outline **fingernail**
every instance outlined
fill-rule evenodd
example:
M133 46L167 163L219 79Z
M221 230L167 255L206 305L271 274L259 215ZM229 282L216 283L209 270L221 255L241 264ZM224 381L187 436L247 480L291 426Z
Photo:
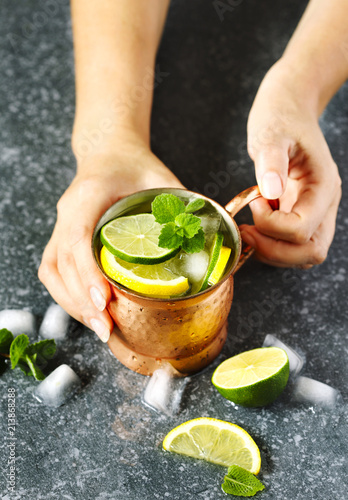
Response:
M90 295L93 302L96 307L99 311L103 311L104 310L106 306L106 302L104 298L99 289L93 286L90 290Z
M263 176L261 180L261 187L262 195L267 199L275 199L279 198L282 194L283 188L281 179L279 175L275 172L266 172Z
M90 320L90 324L92 328L99 338L105 343L109 340L110 334L109 330L107 328L103 322L97 319L93 318Z
M256 247L256 243L254 239L251 234L245 231L241 231L241 236L243 241L254 248Z

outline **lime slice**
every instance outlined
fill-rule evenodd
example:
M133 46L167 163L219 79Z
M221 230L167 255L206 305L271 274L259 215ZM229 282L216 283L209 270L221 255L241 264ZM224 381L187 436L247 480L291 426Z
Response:
M169 249L158 247L158 238L163 226L157 222L152 214L140 214L131 216L121 217L113 220L104 225L101 230L100 237L102 244L106 246L111 253L128 262L144 264L157 264L165 261L177 254L180 249Z
M229 358L219 365L213 374L212 378L212 382L219 392L226 398L235 403L243 406L252 407L265 406L273 402L284 390L289 377L289 361L286 352L282 349L275 347L266 347L250 350Z
M208 461L220 465L228 467L234 464L242 467L255 474L259 472L261 464L260 452L256 444L249 434L242 428L232 423L212 418L198 418L183 423L169 432L163 442L163 448L168 451Z
M225 269L231 253L231 249L223 246L224 237L222 233L218 232L215 236L212 246L210 262L207 271L200 289L200 292L204 290L209 286L216 284L221 278Z
M101 250L100 257L101 264L106 274L115 281L135 291L149 296L168 297L182 294L189 289L189 283L187 278L183 276L179 276L164 267L165 263L152 265L136 264L129 263L113 255L104 245Z

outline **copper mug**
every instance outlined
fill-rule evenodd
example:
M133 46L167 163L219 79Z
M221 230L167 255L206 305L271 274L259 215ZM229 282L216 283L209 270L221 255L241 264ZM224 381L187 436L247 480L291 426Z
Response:
M110 350L122 364L134 371L149 376L163 363L168 362L183 376L197 372L207 366L219 355L227 336L227 320L233 297L233 280L235 272L240 268L253 251L250 247L242 250L242 243L239 229L233 217L244 207L261 195L258 186L253 186L233 198L224 208L216 202L206 197L184 189L168 188L141 191L121 199L109 208L99 220L94 231L92 241L92 249L95 260L100 271L111 285L112 297L107 309L116 324L108 342ZM222 279L215 285L194 295L169 299L148 297L132 291L114 281L105 274L99 260L101 245L99 238L99 231L104 224L117 217L137 212L137 208L146 204L146 210L151 211L151 202L159 193L171 193L183 199L187 199L197 196L209 202L222 216L224 225L227 230L224 244L233 249L228 266Z

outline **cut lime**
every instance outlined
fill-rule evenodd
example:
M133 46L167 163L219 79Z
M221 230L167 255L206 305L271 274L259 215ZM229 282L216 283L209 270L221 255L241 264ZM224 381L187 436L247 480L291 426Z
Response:
M207 271L200 289L200 292L204 290L209 286L216 284L221 278L225 269L231 253L231 249L223 246L224 237L222 233L218 232L215 236L212 246L210 262Z
M113 255L104 245L101 250L100 257L101 264L106 274L115 281L123 285L132 290L149 296L168 297L182 294L189 289L189 283L187 278L183 276L179 276L164 267L165 263L152 265L136 264L129 263Z
M260 452L256 444L249 434L242 428L232 423L211 418L198 418L183 423L169 432L163 442L163 448L168 451L204 460L227 467L234 464L242 467L255 474L259 472L261 464Z
M139 214L135 215L117 218L104 225L101 230L100 237L102 244L114 255L127 262L152 265L160 263L169 259L178 253L179 249L172 249L162 248L158 246L158 238L163 226L157 222L152 214Z
M212 382L219 392L226 398L235 403L243 406L252 407L265 406L273 402L284 390L289 377L289 361L286 352L282 349L275 347L266 347L250 350L229 358L219 365L213 374L212 378Z

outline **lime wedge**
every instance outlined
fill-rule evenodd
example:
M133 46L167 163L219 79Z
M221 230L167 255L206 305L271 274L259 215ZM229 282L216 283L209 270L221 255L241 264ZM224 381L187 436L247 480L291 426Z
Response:
M273 402L284 390L289 377L289 361L286 352L282 349L275 347L256 348L255 349L241 353L226 360L217 367L212 377L212 382L219 392L226 398L235 403L243 406L252 407L265 406Z
M211 286L217 283L221 278L225 269L231 253L231 249L223 246L224 235L221 232L216 233L212 246L210 262L207 271L200 289L202 291Z
M162 225L156 222L153 214L139 214L137 215L121 217L113 220L104 225L101 230L100 237L102 243L113 254L127 262L152 265L160 263L169 259L178 253L179 249L169 249L158 247L158 238L162 228Z
M255 474L259 472L261 464L260 452L256 444L250 435L242 428L232 423L212 418L198 418L183 423L169 432L163 442L163 448L167 451L173 452L184 455L203 460L227 467L234 464L242 467Z
M126 262L112 254L104 245L101 250L100 257L101 264L106 274L115 281L135 291L149 296L168 297L179 295L185 293L189 288L189 283L187 278L183 276L179 276L164 267L165 263L152 265L134 264Z

